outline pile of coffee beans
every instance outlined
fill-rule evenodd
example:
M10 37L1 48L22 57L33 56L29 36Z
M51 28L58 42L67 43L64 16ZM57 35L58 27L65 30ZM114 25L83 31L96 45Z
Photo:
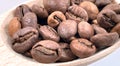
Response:
M89 57L102 50L113 45L119 38L120 32L120 5L114 2L116 1L113 0L43 0L43 3L44 7L40 6L37 6L40 4L35 4L31 7L25 4L23 4L17 7L14 12L14 16L13 18L9 23L8 28L8 32L10 36L11 36L13 40L12 47L14 51L28 57L32 58L41 63L45 63L64 62L71 61L79 58L81 59Z

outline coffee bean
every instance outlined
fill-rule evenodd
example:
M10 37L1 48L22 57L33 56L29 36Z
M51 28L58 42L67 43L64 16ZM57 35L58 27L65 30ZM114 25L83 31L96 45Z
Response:
M59 58L58 49L59 51L60 45L59 44L53 41L49 40L44 40L42 41L41 41L35 44L32 49L31 52L33 58L37 61L43 63L52 63L58 60Z
M39 31L40 35L46 40L52 40L58 42L59 42L60 38L57 32L56 33L56 29L55 31L52 27L45 25L44 26L40 26Z
M49 16L47 21L48 25L54 28L58 26L61 22L65 21L66 19L65 15L61 12L60 11L56 11L51 14Z
M34 28L30 27L26 27L26 28L21 29L15 33L13 37L14 41L12 47L16 52L20 53L24 53L30 49L31 49L34 44L38 41L38 31Z
M31 27L38 28L37 21L37 17L34 13L30 12L26 13L22 19L22 27Z
M80 38L78 39L73 40L70 44L70 48L73 53L77 56L81 58L85 58L90 56L94 54L96 52L96 48L93 44L93 43L86 39Z

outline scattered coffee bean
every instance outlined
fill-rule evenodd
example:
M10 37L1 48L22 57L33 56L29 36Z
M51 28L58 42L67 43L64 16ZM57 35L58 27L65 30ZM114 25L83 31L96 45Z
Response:
M86 39L81 38L73 40L70 44L70 48L73 53L77 56L81 58L85 58L90 56L94 54L96 52L96 48L93 43Z
M60 57L58 53L60 48L60 45L57 43L53 41L49 40L44 40L42 41L41 41L35 44L32 49L31 52L33 58L39 62L44 63L52 63L58 60Z
M47 18L48 17L48 13L46 9L42 7L37 5L33 5L32 7L32 11L40 18Z
M112 33L108 33L102 34L98 34L92 37L91 36L91 40L90 38L91 42L93 42L97 47L102 48L111 46L117 41L119 37L118 33L114 32Z
M66 14L65 14L68 20L69 19L74 20L78 22L78 23L83 20L86 21L88 21L88 15L86 11L81 7L76 5L72 5L74 6L70 6L68 9L68 13L67 11Z
M93 19L92 20L97 18L97 16L99 12L99 11L96 5L93 3L89 1L85 1L83 2L78 6L80 6L86 10L88 14L89 19Z
M25 4L18 6L15 11L14 14L15 17L18 17L19 20L23 19L21 18L25 16L24 15L28 12L31 12L30 8Z
M16 33L14 32L17 32L20 28L21 30L21 24L17 17L14 17L10 22L8 25L8 32L11 37Z
M71 37L75 37L74 36L77 32L77 23L73 20L68 20L61 22L60 25L59 25L57 30L59 35L60 35L60 37L64 38L62 39L67 39L68 41Z
M56 11L51 14L49 16L47 21L49 26L53 27L53 28L57 27L60 23L66 20L66 19L65 15L61 12L60 11Z
M60 38L57 32L56 33L56 29L55 31L52 27L45 25L44 26L40 26L39 31L40 35L46 40L52 40L58 42L59 42Z
M78 25L78 31L79 35L81 38L85 38L88 39L94 35L94 30L92 26L87 22L83 21L81 21Z
M21 29L15 33L13 37L14 41L12 47L16 52L20 53L24 53L30 49L31 49L34 44L38 41L38 31L34 28L30 27L26 27L26 28Z
M67 9L70 5L70 0L43 0L43 3L46 10L50 13L54 12L55 11L60 11L64 13L65 13Z
M27 13L26 13L22 19L22 27L29 27L27 26L37 28L38 27L37 22L37 17L34 13L30 12L29 12Z

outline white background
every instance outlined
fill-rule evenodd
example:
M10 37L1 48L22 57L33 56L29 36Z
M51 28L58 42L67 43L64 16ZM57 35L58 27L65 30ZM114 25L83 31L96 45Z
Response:
M109 55L104 58L100 59L102 60L96 61L96 62L89 65L90 66L120 66L120 48L116 50L116 51ZM21 3L25 2L27 0L1 0L0 5L0 15L6 12L10 9L20 4ZM119 1L120 0L118 0L118 1Z

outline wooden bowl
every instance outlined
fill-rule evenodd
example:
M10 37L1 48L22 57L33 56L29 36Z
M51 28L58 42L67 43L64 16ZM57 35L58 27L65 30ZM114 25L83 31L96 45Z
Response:
M11 66L44 66L44 65L48 66L52 65L50 66L75 66L79 65L80 66L84 66L94 62L108 55L120 47L120 40L117 41L114 45L99 52L89 57L83 59L79 59L68 62L58 63L53 63L47 64L39 63L32 59L25 57L20 54L17 53L12 50L11 46L11 42L10 38L7 33L7 26L9 22L13 17L13 11L14 11L16 7L10 10L4 14L0 16L0 66L8 66L6 65ZM30 7L34 4L40 4L38 5L43 6L43 0L28 0L30 1L23 3L26 4ZM119 2L120 2L119 0L116 1Z

